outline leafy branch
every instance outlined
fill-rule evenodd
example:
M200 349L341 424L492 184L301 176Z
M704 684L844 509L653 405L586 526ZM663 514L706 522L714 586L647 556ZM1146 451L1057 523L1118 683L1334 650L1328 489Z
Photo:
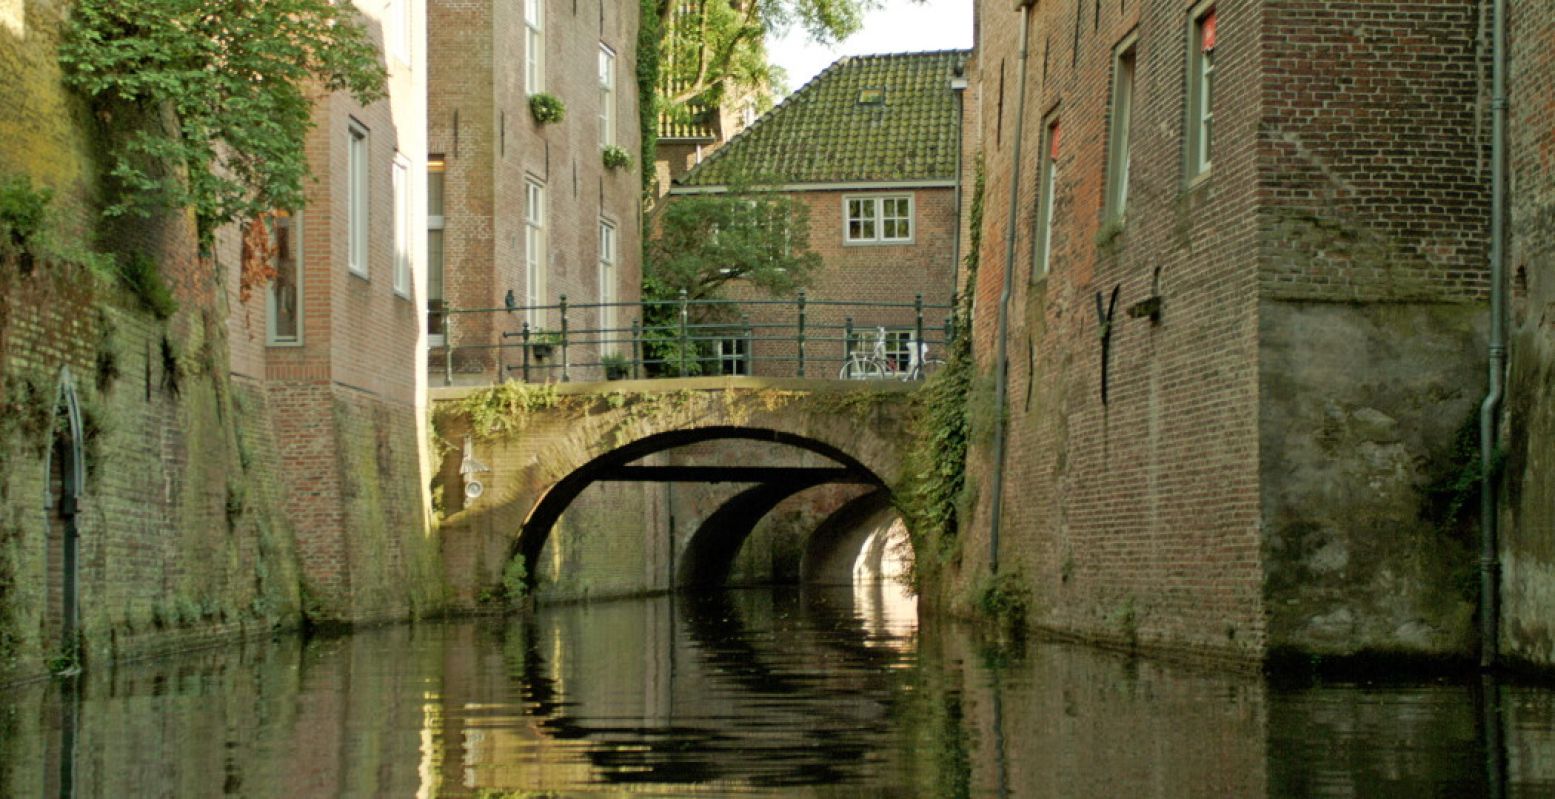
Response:
M329 0L81 0L75 5L59 55L68 84L90 97L99 116L108 127L121 132L111 146L110 176L117 185L106 215L147 214L158 208L186 208L194 212L202 244L208 245L220 226L258 218L276 209L296 211L304 204L303 179L308 174L303 140L312 126L313 101L322 93L345 91L365 105L384 97L385 73L377 52L350 5Z

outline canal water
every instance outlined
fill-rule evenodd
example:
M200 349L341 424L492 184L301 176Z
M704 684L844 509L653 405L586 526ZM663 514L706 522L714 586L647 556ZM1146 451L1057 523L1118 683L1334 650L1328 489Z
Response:
M0 795L8 797L551 797L1038 797L1555 796L1555 691L1526 685L1450 681L1274 685L1259 677L1138 659L1063 643L984 641L971 629L940 623L918 627L912 603L886 587L876 591L758 590L545 608L523 617L385 627L334 638L283 638L163 660L95 669L73 681L42 682L0 691Z

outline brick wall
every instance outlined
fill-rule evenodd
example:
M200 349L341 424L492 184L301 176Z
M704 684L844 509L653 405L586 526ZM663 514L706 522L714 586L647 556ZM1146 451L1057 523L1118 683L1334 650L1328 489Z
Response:
M1035 592L1035 623L1087 637L1236 655L1257 651L1263 634L1258 563L1254 166L1250 153L1256 136L1260 15L1256 3L1226 2L1220 6L1222 58L1217 79L1217 156L1213 175L1184 196L1180 144L1187 16L1182 2L1157 2L1077 11L1073 3L1039 3L1032 13L1009 341L1009 426L1001 568L1021 573ZM976 85L981 147L989 173L977 298L976 353L984 377L975 388L974 407L991 408L995 324L1005 265L1018 79L1018 15L1002 4L980 4ZM1130 197L1126 225L1100 247L1113 48L1131 31L1138 34ZM1051 119L1060 123L1050 272L1032 281L1039 142ZM966 540L964 581L970 584L985 567L991 415L984 409L975 432L970 479L980 502ZM1118 295L1110 343L1107 404L1103 402L1097 294L1107 300ZM1154 295L1158 284L1164 310L1160 324L1127 315L1128 308Z
M1213 164L1203 177L1187 180L1183 145L1192 3L1163 0L1119 7L1040 2L1033 7L1009 335L1009 446L1001 559L1031 582L1039 624L1099 639L1256 658L1269 646L1462 650L1462 599L1451 591L1448 563L1410 561L1405 553L1431 549L1419 499L1476 387L1468 367L1477 339L1473 302L1483 295L1483 131L1477 126L1480 53L1476 12L1461 3L1279 4L1225 0L1216 4ZM986 382L973 403L990 404L998 303L1003 278L1018 82L1018 14L996 4L980 4L975 88L980 144L989 172L974 341ZM1137 35L1128 208L1123 224L1107 224L1104 211L1115 47ZM1060 124L1049 275L1032 278L1043 132L1054 119ZM980 520L967 541L972 580L985 561L990 439L984 431L971 463ZM1351 560L1348 572L1314 576L1312 554L1331 544ZM1118 297L1110 335L1104 400L1098 296L1105 304ZM1152 296L1160 298L1159 322L1127 312ZM1377 419L1386 432L1365 431L1364 419Z
M1555 439L1555 415L1550 386L1555 383L1555 340L1550 327L1555 310L1555 176L1555 21L1541 3L1515 0L1509 4L1511 57L1508 150L1510 173L1508 272L1511 290L1510 378L1502 431L1507 453L1502 542L1503 651L1510 656L1546 666L1555 664L1555 627L1550 618L1551 597L1555 597L1555 547L1549 532L1555 528L1555 471L1549 459L1547 442Z

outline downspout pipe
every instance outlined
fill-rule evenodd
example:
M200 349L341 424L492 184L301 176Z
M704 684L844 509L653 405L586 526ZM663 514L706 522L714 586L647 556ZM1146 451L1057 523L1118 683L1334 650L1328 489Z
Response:
M1029 31L1029 10L1032 0L1017 0L1020 16L1020 39L1017 68L1019 75L1012 147L1011 189L1006 230L1006 248L998 317L995 366L995 392L994 469L992 494L990 504L989 568L991 574L999 574L999 543L1001 530L1008 429L1007 421L1009 304L1012 296L1016 246L1016 233L1019 206L1023 132L1025 117Z
M1507 63L1506 40L1506 0L1492 1L1492 126L1491 159L1492 185L1490 232L1490 316L1488 372L1488 390L1480 409L1481 506L1480 600L1481 668L1495 667L1498 659L1499 602L1498 513L1494 468L1498 414L1502 400L1507 357L1505 310L1506 306L1505 285L1505 199L1506 169L1505 132L1507 109L1506 77Z
M952 273L950 287L950 295L953 307L960 293L961 235L961 223L963 200L963 137L965 93L968 85L963 66L957 68L957 73L950 83L950 87L955 94L957 107L955 140L956 168L954 195L954 208L955 218L958 222L953 232L952 241ZM958 331L964 333L969 331Z

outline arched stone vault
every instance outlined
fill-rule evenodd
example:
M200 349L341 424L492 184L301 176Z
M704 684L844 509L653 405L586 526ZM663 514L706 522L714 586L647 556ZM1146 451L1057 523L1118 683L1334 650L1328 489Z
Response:
M502 567L514 553L533 563L558 517L580 492L606 471L668 449L702 441L733 439L787 445L820 454L864 481L887 487L896 481L901 467L912 384L729 378L688 379L564 385L538 409L525 412L505 435L483 437L471 431L471 420L459 410L473 389L434 391L439 435L456 445L471 434L476 458L491 471L475 475L486 487L480 497L463 506L459 447L455 447L440 470L444 496L453 499L442 528L444 558L450 585L461 599L471 600L479 588L499 580ZM645 578L642 591L668 589Z

